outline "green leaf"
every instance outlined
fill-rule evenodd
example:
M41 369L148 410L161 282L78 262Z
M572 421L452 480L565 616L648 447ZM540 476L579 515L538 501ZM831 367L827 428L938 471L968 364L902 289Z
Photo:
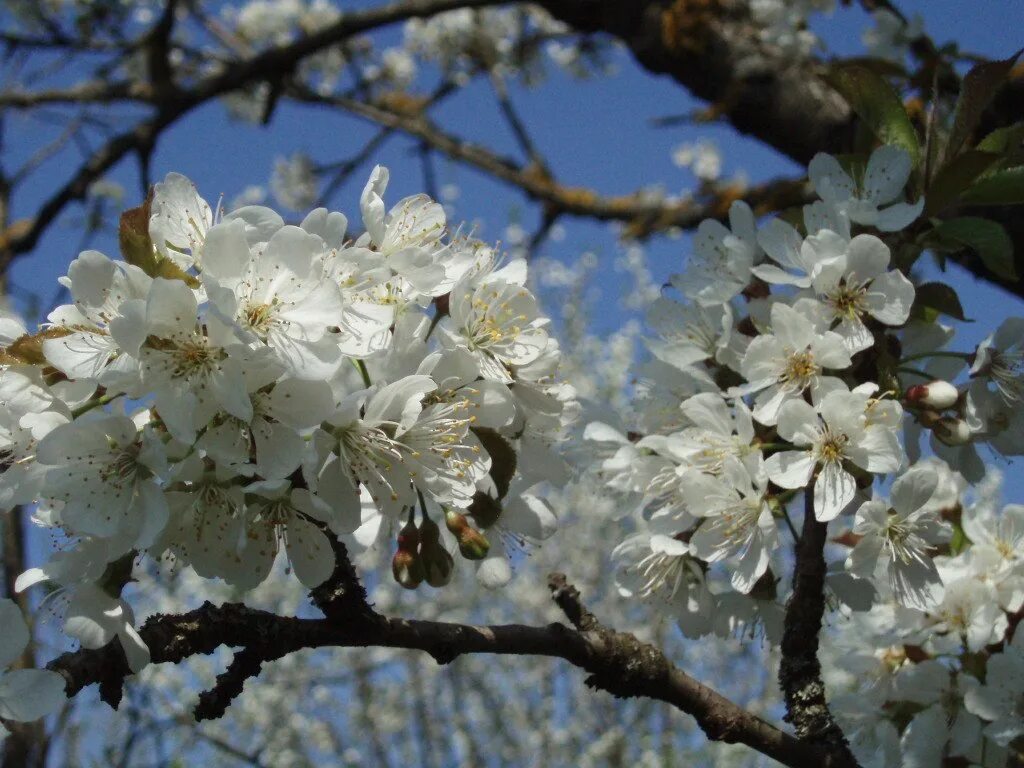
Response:
M903 79L907 79L910 75L906 67L899 63L891 60L868 56L854 56L843 59L843 66L854 65L870 70L878 75Z
M970 545L971 541L958 520L952 524L952 534L949 545L951 555L956 556Z
M955 156L975 129L980 121L983 112L999 89L1006 81L1022 50L1005 60L980 63L974 67L965 75L954 114L953 123L946 149L946 157L951 158Z
M931 322L935 320L939 314L948 316L961 321L971 322L964 314L963 309L958 296L954 289L943 283L933 282L923 284L917 287L911 313L913 317Z
M995 221L978 217L963 217L946 220L936 227L932 234L940 243L953 246L954 250L964 247L969 248L978 254L985 266L992 272L1003 279L1013 281L1018 279L1014 265L1014 255L1013 242L1003 227Z
M1001 154L1006 154L1020 149L1022 141L1024 141L1024 122L1018 122L1010 125L1001 127L993 131L978 143L976 149Z
M995 164L1000 158L999 154L975 150L967 150L946 163L935 175L925 195L926 204L924 213L926 217L939 213L955 202L964 191L980 176Z
M145 272L152 276L156 268L157 256L148 231L151 199L148 199L140 206L123 211L120 217L118 236L120 252L124 261L140 268Z
M987 174L976 181L960 198L962 203L972 205L1001 205L1024 204L1024 166L1014 166Z
M862 65L856 64L841 64L833 69L827 77L828 82L843 96L850 106L883 144L897 145L907 150L916 168L920 158L920 148L917 134L905 110L899 95L881 75Z
M155 248L148 231L152 193L141 206L126 210L121 214L118 233L120 251L124 261L140 268L149 276L183 281L192 288L198 288L201 284L197 278L183 270L171 260L161 256Z

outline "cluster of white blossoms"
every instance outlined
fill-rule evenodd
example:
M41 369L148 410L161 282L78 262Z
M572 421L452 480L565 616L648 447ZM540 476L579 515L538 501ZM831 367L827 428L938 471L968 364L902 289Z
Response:
M78 255L62 280L72 302L54 310L38 333L28 334L15 316L0 317L0 433L4 455L0 501L5 506L35 504L35 522L52 530L58 549L46 564L21 574L17 589L52 581L68 599L64 630L87 647L98 648L118 637L135 671L149 660L122 589L137 558L147 556L247 590L263 582L279 554L308 589L324 583L336 565L331 535L357 545L394 547L393 576L403 587L443 586L451 579L456 554L477 564L479 580L490 587L509 581L514 552L553 534L557 519L536 486L568 477L557 447L577 410L573 388L555 380L560 352L529 288L525 261L506 260L480 241L449 234L442 207L421 193L386 206L387 169L376 167L360 198L363 234L350 239L345 215L317 208L295 227L268 208L248 206L224 215L211 209L186 177L170 173L142 208L125 213L119 234L124 262L90 250Z
M973 351L941 350L953 334L897 265L882 236L905 229L920 216L924 201L906 199L911 157L895 146L881 146L857 173L829 155L817 155L810 165L810 180L820 199L804 207L801 227L778 218L759 224L744 202L733 203L728 225L708 220L698 228L685 273L675 276L648 312L650 361L642 371L634 424L589 423L586 429L607 488L620 496L632 532L614 551L620 593L653 601L677 620L685 635L756 633L778 643L787 594L789 562L800 518L809 513L829 528L827 593L834 617L871 630L856 633L859 651L900 677L932 676L947 686L926 701L901 690L880 690L877 698L849 697L848 709L889 721L897 748L881 761L863 738L856 746L864 765L901 765L915 749L935 749L936 734L907 728L905 699L918 705L965 706L977 726L945 754L974 756L990 741L986 755L993 756L1024 730L1024 645L1011 632L1024 600L1024 507L964 506L963 495L986 474L978 449L986 443L1001 456L1024 455L1021 409L1024 394L1024 319L1010 319ZM936 456L920 459L922 432L928 432ZM929 715L931 723L945 735L945 719ZM994 679L992 666L1002 664L1007 673ZM873 724L854 730L870 736Z
M403 47L387 49L382 57L386 70L389 59L408 59L414 72L418 61L437 64L456 84L466 85L481 65L501 76L518 76L525 85L537 84L545 77L545 64L549 62L572 77L585 78L598 73L609 74L614 68L604 55L607 44L580 37L566 24L556 19L539 5L524 4L507 8L460 8L422 19L412 19L405 24Z
M805 58L822 46L821 40L808 26L809 19L816 14L832 14L836 5L835 0L747 0L752 20L761 27L760 36L762 41L781 50L793 58Z

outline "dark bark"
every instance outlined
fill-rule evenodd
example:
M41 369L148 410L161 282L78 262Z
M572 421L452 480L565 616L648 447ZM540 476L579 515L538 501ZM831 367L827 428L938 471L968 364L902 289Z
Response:
M807 490L804 517L800 539L797 543L792 590L786 609L779 677L787 709L785 720L791 723L800 739L823 746L836 756L840 764L854 766L856 762L845 737L829 710L818 657L819 637L825 606L825 573L824 547L826 542L827 524L815 519L812 494Z
M789 766L846 766L820 746L803 742L745 710L675 667L660 651L630 635L605 628L579 603L578 593L563 580L554 586L559 604L569 605L573 616L589 629L573 629L558 623L540 627L520 625L478 626L383 617L374 618L358 613L343 620L287 618L233 603L217 606L207 603L192 612L177 616L159 615L150 618L139 631L150 649L153 663L176 663L195 654L209 654L222 645L241 649L246 658L240 669L222 674L228 693L236 693L257 662L273 660L298 650L328 647L389 647L425 651L439 663L449 663L462 655L473 653L559 657L588 672L587 685L621 697L645 697L666 702L693 716L710 739L743 743ZM98 650L82 650L62 655L47 666L65 676L69 697L91 684L99 684L102 698L115 706L128 669L123 652L117 642ZM220 705L223 695L210 693L205 698Z

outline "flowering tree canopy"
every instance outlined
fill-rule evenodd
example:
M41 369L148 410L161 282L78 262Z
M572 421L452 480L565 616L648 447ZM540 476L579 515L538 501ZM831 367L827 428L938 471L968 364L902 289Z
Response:
M135 742L177 730L180 751L255 765L368 764L622 764L670 765L684 756L797 766L1007 766L1024 764L1024 506L1002 503L1000 467L1024 453L1024 319L1008 308L972 342L956 338L966 314L950 275L972 274L1024 297L1024 73L1015 56L993 61L938 45L891 3L876 3L863 58L827 61L812 22L832 1L667 2L408 0L350 10L324 0L236 6L194 2L6 2L4 44L23 84L0 92L0 117L59 109L65 133L0 178L0 267L32 252L75 201L90 210L86 244L109 223L112 247L62 253L57 299L43 311L15 299L0 310L0 478L5 592L0 598L0 733L3 768L101 754L111 764L136 765ZM711 144L679 146L673 159L697 179L694 194L606 196L558 181L512 102L509 83L538 87L551 68L579 78L603 75L624 56L712 103L707 111L801 164L799 176L755 185L721 179L721 156ZM269 182L277 207L251 191L229 201L152 159L158 139L214 99L237 121L271 125L284 101L348 112L380 128L353 159L319 166L303 151L278 161ZM642 351L620 353L640 324L595 339L582 309L588 262L544 261L536 253L567 216L612 222L625 250L647 237L693 232L663 286L627 257L624 269L647 280L631 297L645 316ZM435 153L478 169L541 204L540 226L532 238L509 227L504 244L453 218L431 164ZM429 111L485 80L526 162L446 132ZM374 153L392 133L416 139L426 190L402 197ZM558 713L551 667L511 673L485 654L558 659L587 672L586 686L631 702L614 704L566 679L573 705ZM91 688L131 724L115 752L118 729L79 735L94 714L73 707ZM317 715L341 666L347 727L360 731L357 749ZM141 192L112 215L113 173L124 158L138 159ZM93 107L127 105L132 121L91 147ZM290 716L283 739L249 752L234 738ZM331 195L363 167L357 209L332 210ZM65 156L79 142L86 157L54 186L46 155ZM31 216L14 219L15 191L49 183ZM443 680L397 650L452 664ZM409 757L383 735L407 729L420 750ZM481 727L506 733L506 752L490 755ZM693 716L702 740L670 724L668 711ZM54 68L54 50L76 62L73 83ZM405 30L393 46L371 35L400 22ZM571 720L579 741L554 737ZM194 722L223 719L230 725L207 731Z

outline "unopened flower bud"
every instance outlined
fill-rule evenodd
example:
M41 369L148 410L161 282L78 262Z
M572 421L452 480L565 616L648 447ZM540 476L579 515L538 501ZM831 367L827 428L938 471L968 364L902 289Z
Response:
M950 446L958 446L967 444L971 441L972 433L970 428L966 421L962 419L954 417L944 417L937 422L932 428L933 432L940 441Z
M447 529L454 535L458 537L465 528L469 526L468 521L465 516L453 510L447 510L445 513L445 521Z
M418 587L424 579L425 575L423 564L418 554L398 550L395 554L392 561L392 571L395 581L405 588L412 590Z
M392 571L395 581L407 589L416 589L424 579L425 575L422 561L417 551L420 540L419 532L411 520L403 527L398 536L398 547L392 561Z
M913 386L907 389L905 393L906 401L918 406L939 410L943 410L953 407L959 399L960 394L956 387L948 382L941 380L937 380L926 384Z
M454 560L448 552L440 542L440 531L437 525L431 520L425 520L421 527L420 559L421 559L426 580L429 585L436 588L444 586L450 581L454 568Z
M460 552L465 559L472 560L483 560L487 555L490 548L490 543L486 536L469 526L465 535L459 538L459 544Z
M465 516L449 509L446 513L446 525L449 531L454 534L458 542L461 555L465 558L471 560L481 560L486 557L490 547L488 539L482 534L471 526Z

